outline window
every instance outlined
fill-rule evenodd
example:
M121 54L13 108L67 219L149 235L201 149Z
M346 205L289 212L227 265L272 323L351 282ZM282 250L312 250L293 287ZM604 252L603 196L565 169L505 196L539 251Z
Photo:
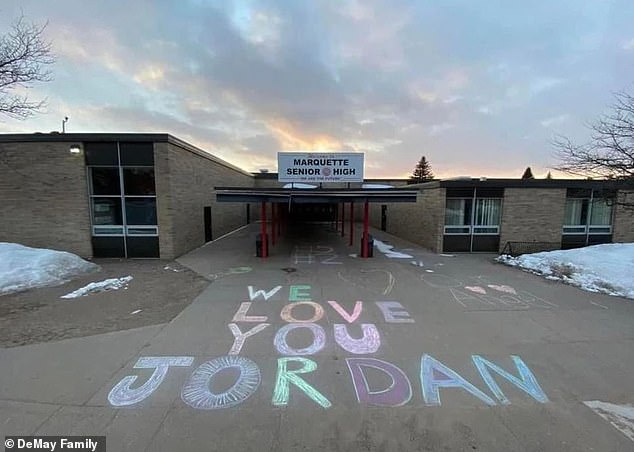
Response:
M590 221L588 228L588 234L612 234L612 205L608 203L606 199L596 199L592 201Z
M499 234L499 227L501 215L501 199L489 198L476 199L472 226L472 209L473 199L449 198L446 200L445 219L445 234L479 234L483 235L488 234Z
M92 197L92 213L93 235L123 235L123 221L121 207L121 197Z
M601 198L597 199L577 198L568 198L565 205L564 222L562 229L563 234L577 234L581 235L586 234L611 234L612 230L612 207L606 199Z
M595 199L592 203L590 223L590 226L597 225L612 225L612 205L608 204L607 200L601 199Z
M471 222L471 211L472 199L453 199L449 198L446 200L445 219L445 234L469 234L471 230L470 226Z
M121 210L121 198L117 197L109 198L95 197L92 199L93 209L93 225L123 225Z
M127 225L157 225L156 206L155 198L151 197L152 198L136 198L126 197L125 201L126 221Z
M91 194L96 195L120 195L120 188L119 171L118 167L91 167L90 170L91 175L90 180Z
M154 168L150 166L120 166L119 155L125 152L128 164L135 162L139 164L153 163L151 143L127 143L123 148L115 143L91 143L88 147L91 153L87 163L96 165L113 164L118 166L88 166L89 182L91 201L93 236L154 236L158 235ZM112 155L114 149L116 159Z
M501 213L501 199L486 198L476 199L476 208L473 232L475 234L499 234L499 228Z
M123 168L124 185L125 195L155 195L155 191L154 168L150 167L142 167L140 168Z

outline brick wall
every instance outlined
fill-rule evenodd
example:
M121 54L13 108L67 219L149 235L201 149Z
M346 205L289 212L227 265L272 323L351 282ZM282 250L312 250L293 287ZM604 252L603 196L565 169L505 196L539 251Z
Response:
M204 227L204 206L211 206L212 220L212 235L214 239L239 227L246 224L246 208L244 203L216 203L214 186L254 186L252 177L219 161L172 143L155 143L155 166L157 186L157 196L161 258L175 258L203 244L205 240Z
M92 257L89 209L86 174L83 154L73 155L69 153L69 148L72 143L47 143L27 142L25 143L0 143L0 241L14 242L29 246L55 249L71 252L86 258Z
M417 203L387 203L387 225L386 232L421 245L435 252L442 252L442 239L444 220L445 198L445 188L432 188L430 189L423 189L417 194ZM370 219L373 227L380 228L381 224L381 203L371 204Z
M634 242L634 208L630 208L628 209L621 205L617 205L615 209L613 229L613 242ZM619 199L629 203L634 204L634 193L626 193L621 191L619 194Z
M502 209L502 218L500 232L500 250L507 241L534 241L561 242L566 196L566 189L515 188L505 188Z

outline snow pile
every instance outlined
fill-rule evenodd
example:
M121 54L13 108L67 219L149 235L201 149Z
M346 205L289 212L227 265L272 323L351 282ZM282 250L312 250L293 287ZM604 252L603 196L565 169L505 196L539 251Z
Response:
M362 188L367 189L390 189L395 187L392 185L386 184L382 184L364 183L366 184L362 184Z
M127 288L127 284L134 278L131 276L125 276L127 277L116 278L112 278L97 282L94 282L72 292L60 297L67 299L76 298L87 295L91 293L101 292L111 290L117 290L122 287Z
M587 291L604 293L634 299L634 243L616 243L591 246L583 248L526 254L515 257L506 255L500 256L497 260L508 265L519 267L544 276L548 279L559 280L579 287Z
M630 405L620 405L598 401L584 401L583 403L600 416L609 422L634 442L634 407Z
M374 238L374 246L382 253L389 258L405 258L410 259L414 257L404 253L398 252L393 250L394 247Z
M78 275L98 270L99 266L86 261L71 253L37 248L32 248L13 243L0 242L0 295L26 290L31 288L58 285L63 283Z

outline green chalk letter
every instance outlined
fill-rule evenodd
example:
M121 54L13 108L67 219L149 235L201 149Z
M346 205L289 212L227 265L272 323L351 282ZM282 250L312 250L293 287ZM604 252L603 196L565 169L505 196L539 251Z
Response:
M304 392L311 399L324 408L328 408L333 404L317 390L298 375L311 372L317 369L317 364L313 361L307 358L299 357L283 357L278 359L278 368L275 387L272 402L276 406L283 406L288 404L290 385L292 383ZM295 370L287 370L287 363L293 361L303 364L302 368Z
M312 301L310 293L311 285L291 285L289 291L289 302L302 301Z

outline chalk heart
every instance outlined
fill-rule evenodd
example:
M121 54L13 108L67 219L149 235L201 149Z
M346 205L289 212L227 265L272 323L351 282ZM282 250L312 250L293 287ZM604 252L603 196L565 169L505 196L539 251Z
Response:
M486 294L486 290L483 288L479 286L465 286L465 290L466 289L472 292L480 294Z
M348 270L340 272L339 275L340 279L359 288L364 289L373 294L380 295L386 295L390 293L394 283L392 275L388 271L380 269L368 269L366 270Z
M499 285L489 284L488 287L497 291L515 295L517 294L516 290L512 287L507 285Z

